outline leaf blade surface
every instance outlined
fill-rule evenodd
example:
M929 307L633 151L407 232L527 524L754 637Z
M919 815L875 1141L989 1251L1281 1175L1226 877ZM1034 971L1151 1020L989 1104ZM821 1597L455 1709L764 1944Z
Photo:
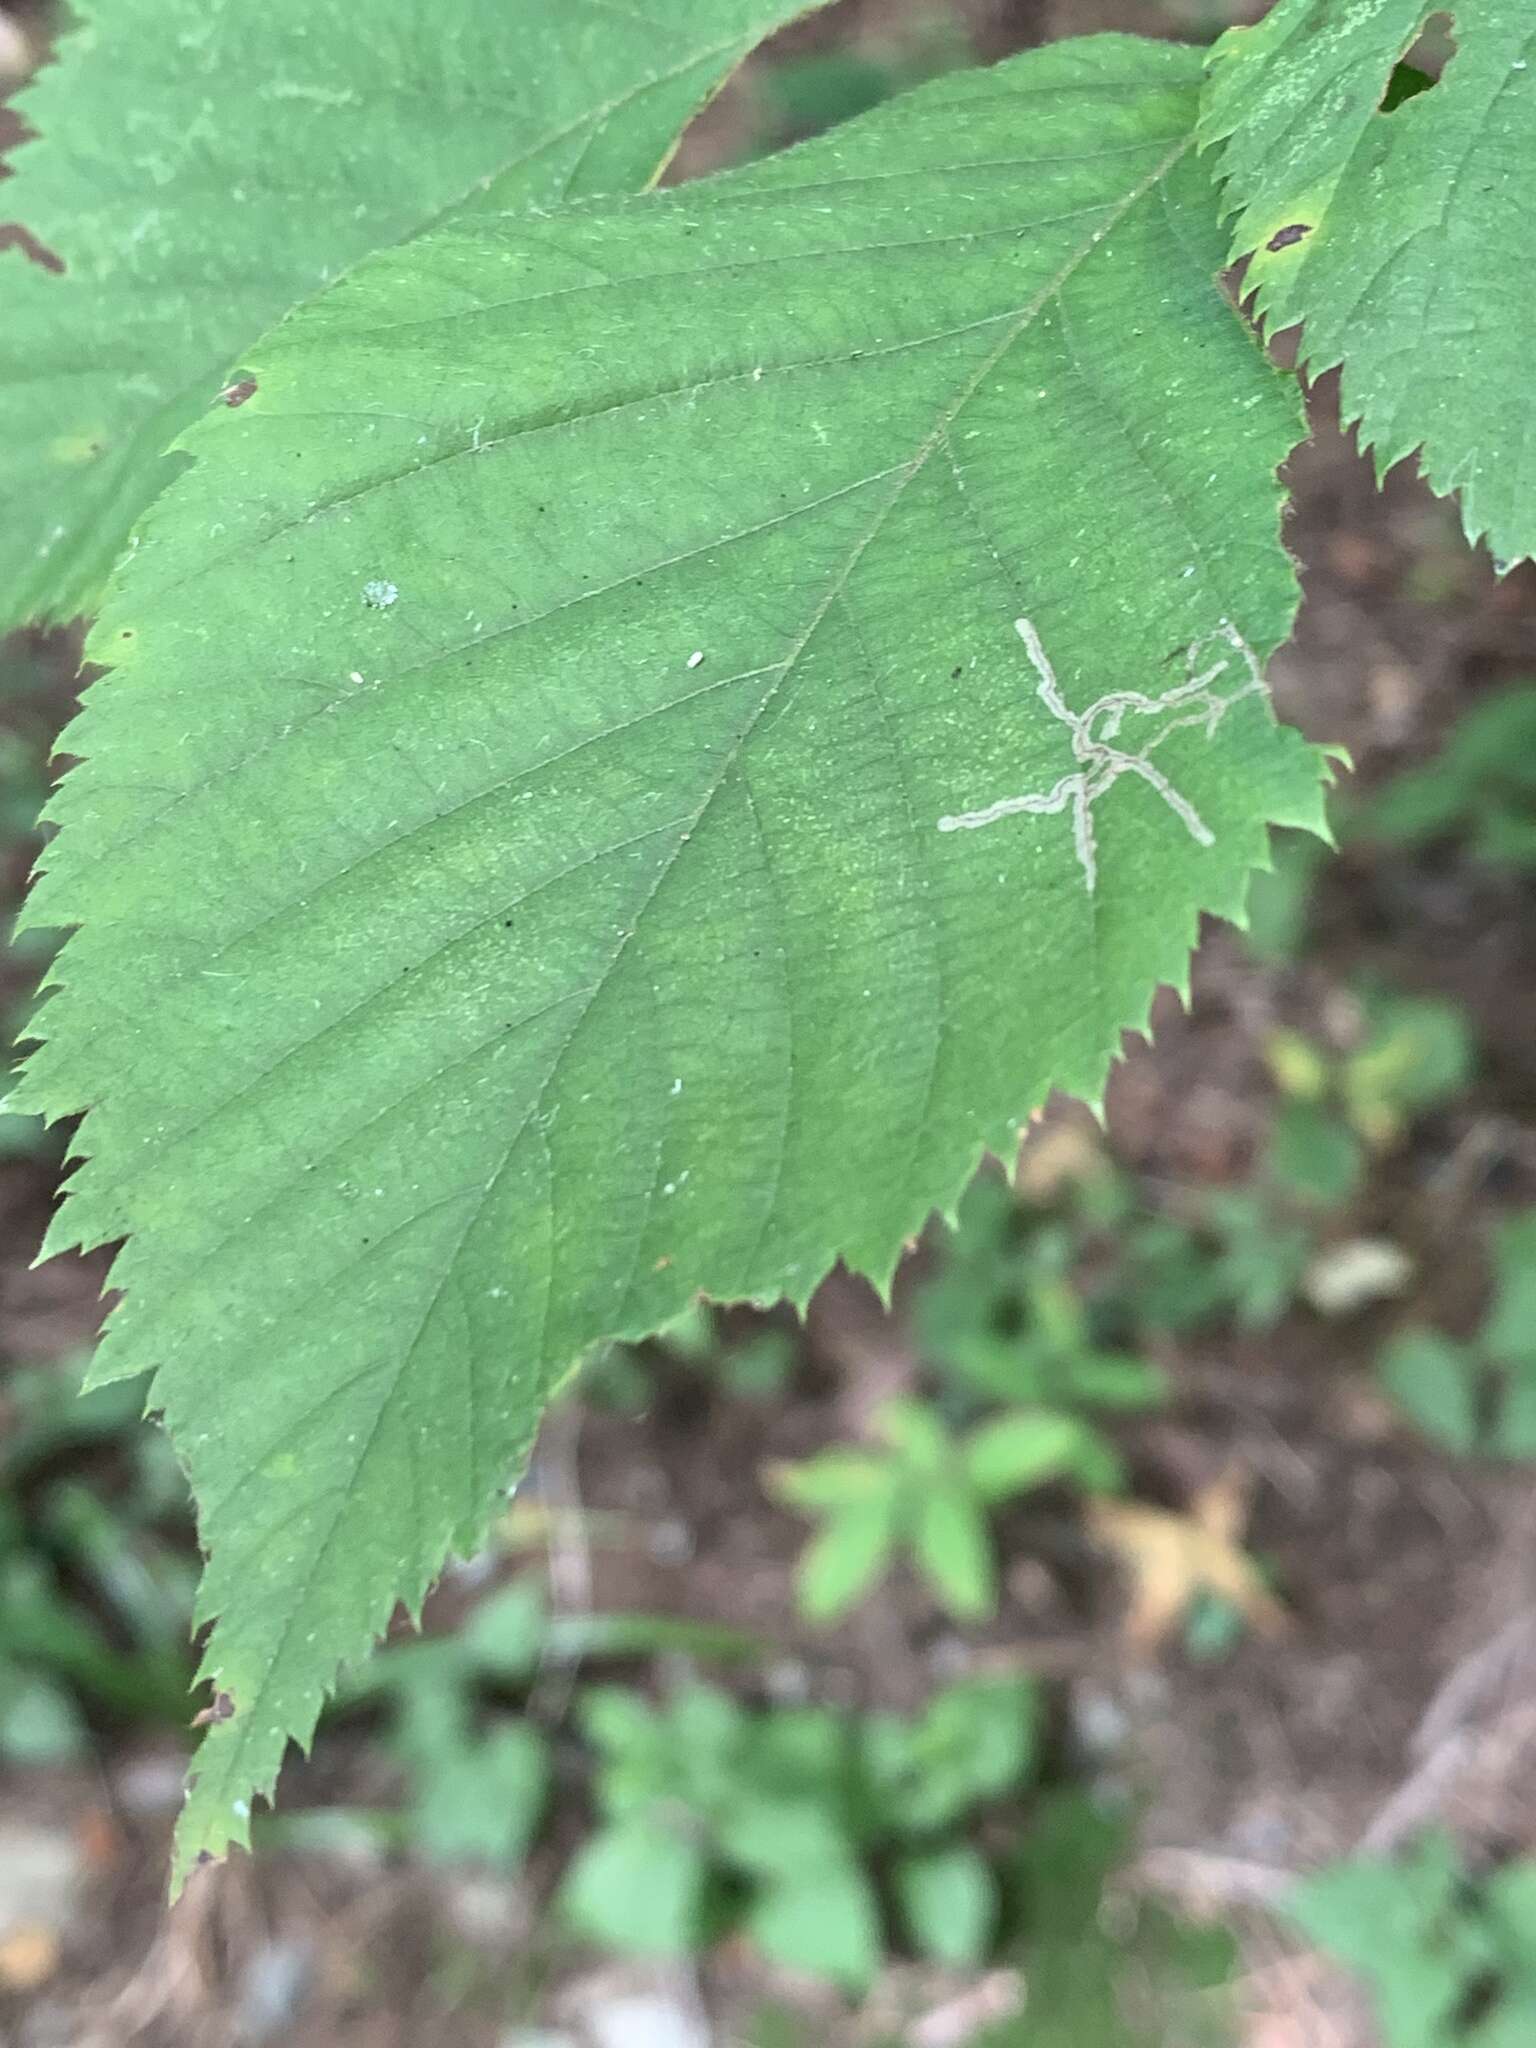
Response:
M1230 31L1214 47L1200 125L1202 147L1220 145L1219 174L1234 213L1232 260L1250 259L1246 282L1271 332L1301 323L1303 357L1312 374L1342 365L1341 414L1372 450L1379 474L1412 453L1436 492L1460 494L1466 532L1508 563L1536 553L1536 401L1526 359L1536 271L1536 216L1527 197L1536 182L1536 24L1528 10L1477 0L1453 9L1456 49L1439 82L1384 113L1378 110L1395 67L1436 9L1420 0L1283 0L1255 28Z
M90 1100L82 1168L51 1247L128 1236L101 1375L159 1367L155 1394L193 1472L210 1559L201 1613L219 1617L204 1665L238 1709L209 1733L182 1833L183 1857L243 1839L250 1788L269 1791L287 1736L307 1740L332 1670L481 1531L555 1381L598 1337L657 1328L696 1293L805 1299L837 1252L883 1280L931 1205L952 1202L984 1145L1002 1150L1053 1084L1096 1096L1123 1028L1142 1025L1156 983L1181 977L1202 908L1237 916L1270 819L1320 822L1316 757L1274 722L1253 665L1287 633L1296 597L1272 473L1300 431L1295 399L1221 303L1211 194L1190 147L1198 66L1178 49L1110 37L937 86L778 160L671 194L447 228L363 267L251 353L258 394L189 436L195 462L153 514L92 643L116 671L90 693L33 918L74 925L23 1095L58 1112ZM940 824L1023 791L1052 799L968 830Z
M215 401L248 341L364 255L413 233L469 194L476 210L510 213L650 181L690 115L758 40L801 10L801 0L679 0L654 20L601 0L473 0L443 12L409 0L375 0L361 29L353 9L280 0L254 11L227 0L98 0L16 105L40 137L19 150L5 208L65 267L57 276L15 249L0 252L7 315L0 331L0 434L8 465L0 490L0 628L91 610L137 516L174 471L162 458L176 434Z

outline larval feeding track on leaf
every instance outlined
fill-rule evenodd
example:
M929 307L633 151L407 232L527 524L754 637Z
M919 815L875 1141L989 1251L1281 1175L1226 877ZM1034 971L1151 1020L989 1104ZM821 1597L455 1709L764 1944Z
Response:
M1200 845L1213 845L1215 837L1194 808L1149 756L1178 730L1200 726L1210 739L1232 705L1266 689L1256 654L1229 620L1189 645L1186 680L1155 698L1127 689L1099 697L1082 713L1073 712L1062 697L1056 675L1035 626L1024 616L1014 622L1039 678L1038 694L1052 715L1071 730L1073 758L1080 764L1077 772L1061 777L1049 792L1001 799L980 810L940 818L937 829L946 832L980 828L1017 814L1056 815L1072 807L1075 849L1091 896L1097 886L1097 853L1092 807L1123 774L1134 774L1154 789ZM1242 658L1248 679L1233 693L1222 696L1211 687L1232 665L1227 655L1200 670L1202 655L1219 640ZM1135 753L1114 746L1127 716L1162 721Z

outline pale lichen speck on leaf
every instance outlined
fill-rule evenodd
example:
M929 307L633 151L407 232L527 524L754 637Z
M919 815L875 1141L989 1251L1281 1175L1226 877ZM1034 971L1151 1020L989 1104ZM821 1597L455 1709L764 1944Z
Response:
M1097 885L1097 850L1093 819L1093 805L1125 774L1134 774L1154 789L1199 844L1213 845L1213 834L1190 803L1151 760L1150 755L1178 730L1202 726L1208 739L1234 704L1266 689L1257 656L1229 620L1190 644L1186 656L1187 679L1155 698L1130 689L1106 693L1077 714L1064 701L1055 673L1034 624L1023 616L1014 622L1039 679L1037 693L1053 716L1070 729L1077 772L1061 777L1050 791L1001 799L980 810L940 818L937 829L946 832L981 828L1014 814L1053 815L1072 808L1075 850L1091 895ZM1212 686L1232 665L1224 655L1202 670L1199 661L1215 641L1221 641L1242 658L1247 678L1232 694L1220 695ZM1160 722L1136 752L1115 746L1126 718L1154 718Z

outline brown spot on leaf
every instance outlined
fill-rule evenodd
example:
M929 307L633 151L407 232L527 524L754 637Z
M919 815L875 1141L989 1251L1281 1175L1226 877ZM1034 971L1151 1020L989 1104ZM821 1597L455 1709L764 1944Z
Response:
M225 387L220 394L222 401L232 409L244 404L258 389L257 381L253 378L244 378Z
M1268 252L1278 252L1299 243L1304 237L1313 231L1313 223L1298 222L1287 225L1279 229L1265 245Z
M210 1705L197 1713L192 1719L191 1726L196 1729L225 1722L234 1717L236 1709L232 1696L226 1692L216 1692Z

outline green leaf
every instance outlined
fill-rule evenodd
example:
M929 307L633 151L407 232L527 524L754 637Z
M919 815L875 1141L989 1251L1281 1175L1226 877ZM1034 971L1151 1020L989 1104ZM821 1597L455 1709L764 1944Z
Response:
M691 1683L680 1690L666 1712L665 1753L677 1784L697 1810L716 1812L732 1797L741 1777L741 1756L751 1727L745 1709L732 1695L714 1685Z
M1232 260L1251 257L1246 280L1271 331L1303 322L1303 358L1313 375L1342 363L1341 416L1373 450L1379 473L1414 452L1435 491L1460 493L1465 529L1507 563L1536 552L1536 388L1529 374L1526 336L1536 312L1536 212L1526 198L1536 181L1536 26L1529 9L1499 0L1468 0L1453 8L1456 50L1438 83L1386 112L1378 111L1395 66L1434 9L1426 0L1281 0L1256 27L1229 31L1215 44L1200 124L1202 147L1218 144L1226 200L1239 215L1231 243Z
M1041 1717L1039 1689L1025 1677L992 1677L961 1682L937 1696L921 1719L913 1724L890 1715L868 1715L858 1734L870 1824L879 1833L922 1837L959 1819L980 1800L1015 1791L1028 1776L1034 1764Z
M1469 707L1433 760L1392 780L1355 818L1350 835L1415 845L1453 834L1466 834L1478 859L1529 865L1536 854L1536 688L1527 682L1490 695Z
M1476 1449L1479 1433L1476 1361L1463 1345L1430 1329L1409 1329L1394 1339L1381 1357L1379 1372L1384 1387L1428 1436L1466 1454Z
M997 1609L996 1565L983 1506L964 1484L951 1480L929 1482L917 1505L911 1536L914 1560L950 1614L958 1620L989 1618Z
M1209 1226L1221 1243L1214 1276L1216 1297L1230 1304L1241 1326L1264 1330L1277 1322L1299 1289L1312 1253L1311 1235L1302 1224L1289 1222L1255 1191L1238 1189L1212 1195L1206 1206Z
M1268 1161L1269 1172L1295 1194L1328 1207L1347 1203L1359 1183L1364 1165L1360 1142L1353 1130L1332 1110L1312 1101L1283 1102L1275 1119Z
M1084 1436L1092 1433L1078 1418L1041 1411L1024 1411L999 1417L974 1431L964 1445L964 1463L969 1483L981 1501L1002 1501L1072 1467L1080 1454Z
M766 1476L771 1493L786 1505L806 1511L827 1511L887 1499L898 1480L889 1461L866 1452L833 1448L796 1464L779 1464L768 1469Z
M754 1901L747 1915L746 1928L766 1956L787 1968L832 1981L854 1992L866 1987L879 1967L883 1949L877 1905L868 1878L854 1860L818 1866L767 1884Z
M412 1830L423 1853L439 1861L479 1863L506 1870L520 1866L536 1829L547 1793L548 1767L544 1738L532 1724L513 1721L501 1725L479 1742L450 1748L421 1763Z
M1500 1976L1497 2014L1487 2016L1472 2037L1478 2048L1519 2048L1531 2039L1536 2017L1536 1862L1528 1859L1494 1870L1484 1881L1483 1898L1487 1926L1496 1946Z
M1496 1286L1495 1301L1481 1336L1488 1353L1503 1364L1529 1368L1536 1364L1536 1210L1527 1210L1503 1220L1497 1233L1494 1255Z
M1072 1397L1085 1404L1132 1411L1154 1407L1168 1400L1167 1382L1160 1370L1146 1361L1122 1355L1089 1350L1069 1359L1064 1379Z
M849 1844L833 1816L824 1806L805 1798L747 1795L739 1798L718 1829L719 1846L724 1855L747 1870L770 1875L790 1875L843 1859L849 1854Z
M897 1502L892 1495L835 1509L802 1553L796 1575L797 1602L804 1617L815 1623L836 1619L857 1603L887 1567L898 1535Z
M947 1767L962 1774L968 1801L1000 1795L1013 1790L1029 1772L1035 1759L1042 1721L1042 1696L1034 1680L1020 1676L996 1676L965 1680L947 1689L930 1706L919 1729L919 1751L930 1763L941 1758Z
M250 1788L270 1789L288 1736L307 1739L333 1671L483 1531L490 1506L526 1454L545 1394L596 1341L658 1328L695 1295L805 1298L838 1252L883 1283L932 1204L952 1204L986 1146L1002 1152L1053 1085L1096 1097L1125 1027L1144 1024L1158 982L1183 982L1200 911L1237 914L1269 818L1320 823L1318 757L1274 718L1249 669L1287 634L1296 601L1273 470L1301 430L1295 393L1254 347L1213 283L1222 248L1191 134L1199 60L1174 45L1104 37L940 83L767 164L679 191L522 220L464 219L364 265L244 357L258 393L190 431L191 466L154 508L91 644L114 674L90 690L32 918L73 925L18 1107L90 1111L53 1250L127 1237L100 1378L146 1368L201 1499L207 1672L236 1705L203 1744L180 1859L244 1838ZM1069 815L1074 753L1091 718L1139 760ZM947 833L939 823L1007 797L1066 791L1065 808Z
M1368 1137L1384 1143L1397 1135L1408 1113L1432 1106L1466 1085L1473 1065L1473 1046L1465 1014L1453 1004L1377 991L1368 997L1366 1007L1371 1029L1368 1041L1345 1065L1343 1083L1349 1113Z
M686 1955L699 1938L708 1868L703 1846L695 1839L638 1817L601 1829L578 1852L566 1876L560 1898L565 1914L577 1931L625 1953L666 1956Z
M801 10L802 0L675 0L652 16L606 0L458 0L447 18L413 0L373 0L365 15L327 0L269 0L257 10L214 0L79 0L82 20L16 106L40 138L19 151L5 206L65 268L58 276L17 250L0 251L6 313L0 340L0 633L33 617L91 611L135 521L176 469L163 453L234 377L242 349L279 316L365 255L418 231L469 193L471 208L509 215L599 191L634 190L652 179L685 121L759 39Z
M1522 1376L1507 1375L1500 1389L1488 1435L1488 1448L1494 1456L1516 1459L1536 1459L1536 1381L1528 1373Z
M984 1857L967 1846L903 1858L894 1869L895 1884L904 1920L919 1954L954 1968L974 1968L986 1959L997 1911L996 1885Z
M532 1675L545 1648L548 1628L547 1603L542 1586L530 1575L502 1589L474 1609L462 1633L461 1644L466 1657L477 1670L489 1676L518 1679Z
M11 1767L48 1766L72 1762L89 1753L89 1737L82 1720L66 1690L43 1675L0 1656L0 1757Z
M616 1685L588 1687L581 1696L580 1708L583 1731L589 1741L610 1757L622 1757L638 1750L648 1749L659 1740L659 1724L657 1714L640 1694L627 1687Z
M1298 956L1305 938L1317 870L1329 851L1319 837L1277 832L1271 840L1272 868L1256 871L1251 880L1244 924L1246 949L1264 963L1287 964Z
M754 1785L777 1796L810 1795L829 1808L838 1801L848 1768L852 1731L844 1714L828 1708L776 1709L755 1721L750 1748L750 1776Z
M1182 1634L1184 1651L1195 1662L1215 1662L1230 1656L1242 1639L1248 1622L1241 1607L1208 1587L1199 1587L1185 1614Z
M954 1445L944 1422L933 1408L923 1401L914 1399L894 1399L883 1402L874 1419L877 1430L894 1449L912 1477L919 1477L923 1481L948 1469L954 1462Z
M1436 1833L1417 1846L1400 1864L1365 1856L1327 1866L1306 1881L1287 1901L1289 1914L1316 1945L1361 1973L1373 1988L1385 2036L1392 2048L1449 2048L1456 2035L1455 2019L1475 1981L1497 1961L1489 1934L1463 1904L1465 1875L1450 1839Z

